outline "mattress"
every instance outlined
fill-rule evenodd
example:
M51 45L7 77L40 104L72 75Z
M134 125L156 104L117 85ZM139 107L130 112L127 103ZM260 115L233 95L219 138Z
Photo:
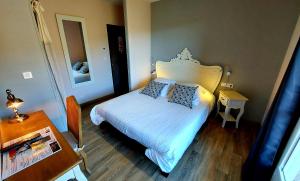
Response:
M207 117L210 112L215 100L214 96L209 91L205 92L201 91L202 94L200 104L191 109L187 107L177 104L168 102L167 97L160 97L156 99L140 93L140 90L137 90L121 96L95 106L92 110L90 114L92 122L97 125L104 121L108 122L121 132L140 143L146 147L145 155L156 164L160 167L162 171L169 173L175 166L193 140L196 134L206 120Z

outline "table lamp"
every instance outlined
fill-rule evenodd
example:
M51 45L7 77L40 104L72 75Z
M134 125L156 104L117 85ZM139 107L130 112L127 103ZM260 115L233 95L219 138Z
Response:
M15 114L15 119L20 122L21 122L27 119L29 116L25 114L20 114L19 115L18 110L17 108L21 106L24 102L22 99L18 98L17 98L12 94L10 89L8 89L6 90L7 96L7 100L6 104L7 108L8 108L12 109Z

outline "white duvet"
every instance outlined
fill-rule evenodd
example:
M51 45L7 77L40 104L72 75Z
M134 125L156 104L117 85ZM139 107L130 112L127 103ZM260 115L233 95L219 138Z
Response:
M146 95L139 93L139 90L137 90L97 105L93 108L90 114L92 122L97 125L101 124L104 120L108 122L124 134L142 144L147 148L145 153L147 157L159 166L163 172L169 173L176 165L185 151L193 140L196 134L206 120L215 100L214 96L209 91L201 91L200 104L192 109L186 107L178 104L168 102L167 98L161 97L155 99Z

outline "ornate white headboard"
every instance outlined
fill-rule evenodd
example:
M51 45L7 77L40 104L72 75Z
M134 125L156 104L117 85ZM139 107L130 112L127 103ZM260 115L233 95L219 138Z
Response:
M168 62L162 61L156 61L156 69L157 77L167 78L182 82L196 83L202 86L208 90L213 93L217 87L221 79L223 71L220 66L209 66L201 65L199 61L192 58L191 54L186 47L181 53L177 55L177 57L172 59Z

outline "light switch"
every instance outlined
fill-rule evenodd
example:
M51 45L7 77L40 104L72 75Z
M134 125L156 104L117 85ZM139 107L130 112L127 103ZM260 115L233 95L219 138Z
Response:
M23 75L24 80L25 79L29 79L33 78L32 73L30 72L24 72L22 73Z

